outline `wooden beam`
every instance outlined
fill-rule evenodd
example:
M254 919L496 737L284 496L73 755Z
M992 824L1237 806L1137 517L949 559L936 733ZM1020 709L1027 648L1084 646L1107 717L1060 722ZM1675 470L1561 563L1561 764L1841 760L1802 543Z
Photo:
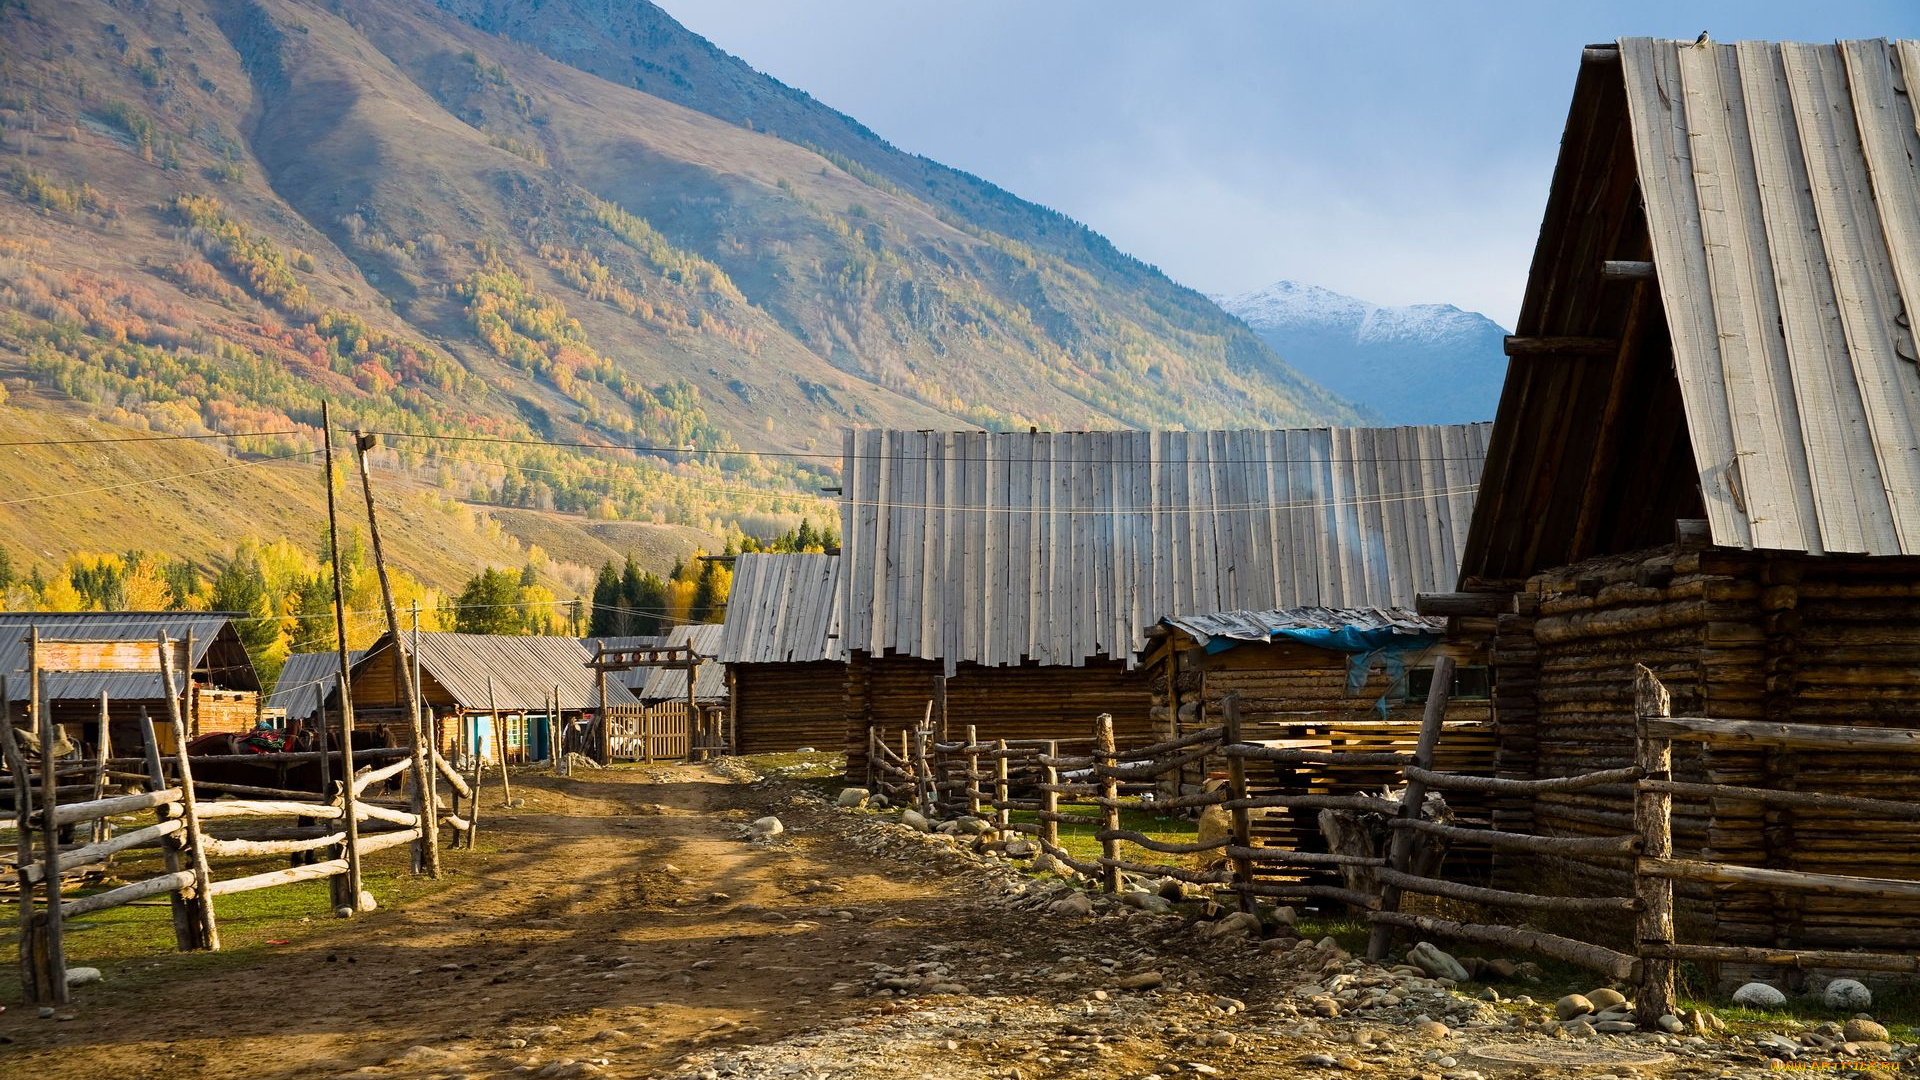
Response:
M1910 752L1920 751L1920 730L1892 728L1870 728L1847 725L1794 724L1690 717L1648 719L1648 732L1674 739L1715 743L1746 743L1780 747L1853 751Z
M1416 597L1416 610L1420 615L1437 616L1481 616L1502 614L1511 611L1512 592L1469 592L1418 593Z
M1559 357L1566 358L1602 357L1615 355L1620 347L1619 339L1600 337L1553 336L1524 337L1510 334L1504 339L1503 350L1509 358Z
M1712 863L1689 860L1642 857L1636 861L1636 873L1650 877L1711 883L1750 885L1778 891L1793 891L1824 895L1864 896L1881 900L1920 900L1920 881L1824 874Z
M1602 278L1609 280L1643 281L1656 279L1655 265L1652 261L1629 260L1605 260L1602 265Z

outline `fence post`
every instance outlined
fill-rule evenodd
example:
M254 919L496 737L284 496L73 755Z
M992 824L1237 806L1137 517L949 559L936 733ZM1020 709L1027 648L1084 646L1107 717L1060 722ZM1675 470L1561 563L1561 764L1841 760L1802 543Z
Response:
M1120 828L1119 789L1113 720L1111 714L1101 714L1094 724L1094 768L1101 781L1103 833L1112 834ZM1121 876L1117 863L1119 858L1118 840L1111 838L1102 841L1103 853L1101 878L1103 890L1110 893L1119 892Z
M99 697L99 707L96 737L96 764L93 778L92 799L97 800L104 798L107 764L110 755L109 700L107 691L101 690ZM101 817L93 823L92 836L93 842L98 843L111 839L111 826L107 817Z
M1640 963L1640 985L1637 995L1636 1021L1649 1028L1664 1014L1672 1013L1675 992L1673 962L1668 957L1649 955L1648 947L1670 947L1675 936L1672 880L1639 872L1642 864L1672 857L1671 794L1647 789L1646 782L1670 780L1672 767L1671 738L1649 733L1647 720L1671 716L1670 693L1645 665L1636 665L1635 694L1636 728L1636 764L1644 777L1636 786L1634 813L1636 828L1642 840L1642 851L1636 862L1635 893L1642 906L1636 920L1635 950Z
M188 759L187 744L179 697L175 693L174 673L166 637L163 633L159 638L159 658L171 719L176 737L176 774L182 793L181 803L185 826L182 832L194 877L195 907L197 918L195 947L218 951L220 944L210 888L211 880L200 829L196 801ZM190 688L192 678L190 668L186 677Z
M878 786L876 778L878 776L877 759L878 749L875 729L869 725L866 730L867 741L865 788L871 794L878 793Z
M1230 747L1241 743L1241 718L1238 692L1229 692L1223 699L1223 747ZM1252 847L1251 812L1246 806L1240 805L1230 810L1230 840L1234 847L1244 849ZM1243 805L1249 797L1245 758L1230 753L1227 757L1230 798ZM1235 886L1251 886L1254 878L1252 860L1244 855L1232 855L1230 859ZM1238 908L1245 913L1254 909L1253 893L1245 888L1238 888Z
M42 819L43 849L47 874L44 880L45 910L33 919L35 931L31 953L42 999L62 1005L69 1000L66 982L60 879L58 872L59 832L54 815L57 806L58 760L55 752L61 738L48 706L49 691L40 678L39 657L39 628L33 625L29 634L30 706L39 743L43 788L39 809ZM31 846L31 833L24 818L18 822L20 843Z
M912 773L921 812L930 817L938 815L937 796L931 776L928 754L928 744L930 740L930 728L924 723L914 729L912 740L913 755L907 764Z
M1010 762L1007 739L996 739L994 802L996 810L995 820L1000 830L1005 832L1011 823L1010 794Z
M139 712L139 720L149 775L153 791L168 787L151 717L143 705ZM189 951L197 947L193 913L178 890L168 893L178 951ZM177 833L162 839L162 849L165 868L169 875L180 871L180 856L183 850L183 838Z
M978 818L981 812L981 803L979 787L979 759L977 751L977 732L976 725L968 724L965 731L967 772L966 789L969 815Z
M1437 658L1432 669L1432 679L1414 755L1415 766L1432 770L1438 740L1442 730L1455 667L1454 658L1444 655ZM1400 873L1408 873L1416 837L1413 829L1396 829L1389 841L1388 868ZM1409 779L1404 789L1398 817L1410 819L1420 817L1426 791L1424 782ZM1375 962L1382 960L1392 945L1394 928L1386 923L1375 923L1369 936L1368 959ZM1382 885L1379 909L1384 912L1397 912L1401 893L1398 886Z
M1058 741L1049 740L1046 745L1045 751L1049 762L1043 765L1042 812L1040 822L1040 837L1043 850L1057 850L1059 842L1057 817L1059 804L1059 771L1051 761L1058 757Z
M20 884L20 960L23 1000L33 1002L50 1000L50 995L44 993L37 977L32 949L35 917L34 890L27 872L33 861L33 841L28 822L33 810L31 778L25 758L16 741L10 715L10 701L7 675L0 673L0 752L4 754L14 785L15 822L19 839L16 848L16 874Z

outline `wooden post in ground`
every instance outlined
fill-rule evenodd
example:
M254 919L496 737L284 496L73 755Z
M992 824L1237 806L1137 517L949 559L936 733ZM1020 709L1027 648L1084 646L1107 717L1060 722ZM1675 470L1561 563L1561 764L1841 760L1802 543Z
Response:
M607 673L604 666L596 666L596 679L598 698L598 721L600 729L600 764L604 766L612 764L612 744L611 719L607 691Z
M177 889L168 893L177 949L185 952L197 948L196 918L186 899ZM138 715L150 781L155 792L168 787L156 735L151 718L143 705ZM185 838L177 832L162 839L164 867L169 874L178 873L181 868L181 858L185 848Z
M111 754L109 722L109 700L107 691L102 690L99 696L99 707L96 734L96 763L92 788L92 799L97 800L104 798L107 766L107 761ZM107 818L103 817L95 820L92 832L93 842L100 843L110 838L111 827Z
M415 849L414 872L439 877L438 816L426 802L430 782L421 723L422 708L420 692L402 642L396 604L384 558L366 453L375 445L376 436L360 433L356 441L356 454L369 520L370 541L381 590L391 646L395 652L395 663L402 676L408 704L410 746L413 760L413 811L420 816L421 832Z
M1415 766L1431 771L1437 745L1442 731L1455 668L1454 658L1442 655L1436 659L1414 756ZM1403 875L1409 871L1416 837L1413 829L1401 828L1393 831L1387 859L1388 868ZM1410 779L1406 782L1398 815L1402 819L1420 819L1427 786L1422 781ZM1384 959L1392 945L1394 928L1388 923L1375 923L1369 936L1368 958L1376 963ZM1387 912L1397 911L1401 896L1400 887L1382 884L1379 910Z
M59 741L58 731L39 676L39 629L35 625L30 631L29 648L30 685L33 691L32 707L39 741L43 784L40 806L43 828L43 852L47 870L44 887L46 909L36 920L39 940L35 955L35 976L46 999L58 1003L68 1002L64 953L64 929L61 908L61 878L58 872L59 831L54 812L57 806L58 762L55 751ZM23 843L28 841L30 834L22 820L19 832Z
M913 756L908 765L919 793L918 797L922 812L930 817L939 814L938 793L932 776L928 750L928 745L931 740L931 701L925 719L913 731Z
M918 802L918 787L917 778L913 774L913 760L908 727L903 726L900 730L900 746L899 757L901 769L908 774L908 781L904 786L909 800ZM924 812L924 805L917 808Z
M440 753L440 743L436 730L435 718L421 693L421 715L415 719L425 735L427 763L425 792L422 799L429 812L437 820L440 812L438 798L439 775L433 759ZM420 646L419 605L417 600L411 603L411 644L412 680L416 689L422 685Z
M935 674L933 685L933 702L931 715L940 741L947 741L949 729L947 685L947 678L945 674Z
M976 725L970 724L966 726L967 795L969 816L979 817L981 812L979 761Z
M550 771L557 773L560 750L559 742L560 734L560 693L558 684L554 684L552 690L546 723L546 730Z
M1252 860L1244 856L1236 856L1230 859L1235 886L1244 886L1238 890L1238 906L1242 912L1251 912L1254 907L1253 893L1246 886L1252 886L1254 877ZM1240 700L1237 692L1228 692L1223 701L1223 746L1231 746L1242 742ZM1250 809L1239 805L1230 811L1230 834L1232 845L1241 848L1251 848L1252 842ZM1227 759L1230 798L1243 803L1249 796L1245 758L1229 755Z
M1053 849L1058 847L1058 822L1054 819L1059 807L1059 794L1056 789L1059 783L1059 772L1055 764L1047 763L1043 767L1042 813L1040 823L1040 836L1043 849ZM1058 742L1050 740L1046 743L1045 753L1050 760L1058 757Z
M340 697L340 740L343 819L345 835L344 856L348 866L347 873L329 878L332 906L336 913L344 908L350 913L359 911L362 878L358 845L358 809L354 784L355 768L353 743L354 719L350 671L351 661L345 624L344 587L339 555L336 503L333 482L333 457L329 405L324 399L322 405L323 441L328 514L328 547L331 571L338 666L337 691ZM325 720L323 695L323 729Z
M1114 771L1118 766L1112 714L1101 714L1094 724L1094 763L1100 782L1103 801L1102 812L1103 831L1111 833L1120 829L1119 784ZM1102 841L1103 855L1101 876L1102 888L1109 893L1119 892L1121 875L1117 862L1119 858L1118 840L1112 838Z
M483 761L477 716L462 712L463 723L470 723L471 761L472 771L469 826L466 836L466 846L471 851L476 841L480 814L482 770Z
M875 730L870 726L866 728L867 740L865 789L871 794L878 793L878 786L876 778L879 774L877 762L878 758L879 748Z
M1674 961L1651 951L1674 944L1673 882L1670 878L1635 872L1635 894L1641 905L1636 921L1636 949L1641 965L1641 983L1636 996L1636 1021L1650 1029L1660 1016L1673 1012L1675 993ZM1665 781L1671 779L1671 738L1649 733L1646 721L1665 718L1671 715L1670 694L1647 667L1636 664L1636 764L1647 781ZM1662 860L1672 857L1671 793L1647 788L1644 783L1636 789L1634 815L1636 828L1642 840L1641 861Z
M1010 794L1010 759L1007 755L1008 742L1003 738L996 741L994 801L996 809L995 820L1000 830L1005 831L1011 823Z
M696 680L701 661L697 656L690 661L686 673L687 681L688 729L689 745L687 760L706 760L703 752L696 759L695 752L695 731L701 727L702 719L696 698ZM706 739L702 738L698 742L704 744ZM689 639L689 649L693 647Z
M182 793L181 804L184 820L183 836L187 847L194 880L194 909L196 916L196 947L218 951L220 944L211 891L211 875L206 858L188 756L186 738L178 734L185 731L179 698L175 693L175 676L168 642L163 633L158 639L159 661L172 723L176 733L175 764L178 783ZM192 653L190 644L185 653L190 658ZM191 684L190 669L186 681Z
M17 835L15 871L19 887L20 924L18 950L23 1000L29 1002L52 1001L50 994L44 991L39 975L42 965L37 962L35 890L28 870L33 863L34 842L29 823L34 807L31 778L26 759L19 747L10 713L10 689L6 674L0 674L0 747L13 780Z

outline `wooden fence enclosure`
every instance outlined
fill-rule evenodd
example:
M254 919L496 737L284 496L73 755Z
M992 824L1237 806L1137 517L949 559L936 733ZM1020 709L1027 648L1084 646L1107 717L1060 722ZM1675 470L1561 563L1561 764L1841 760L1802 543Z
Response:
M680 700L644 705L614 705L607 708L608 735L606 744L608 761L697 761L728 752L724 708L711 706L695 707Z
M1673 744L1683 742L1860 755L1863 768L1877 755L1920 751L1920 730L1673 717L1666 688L1644 666L1637 669L1635 763L1571 776L1524 780L1449 771L1441 746L1451 659L1441 658L1413 752L1379 751L1350 753L1342 765L1390 769L1404 784L1397 801L1367 793L1312 791L1264 793L1248 783L1249 762L1281 762L1311 771L1325 766L1328 749L1243 742L1237 696L1224 699L1225 724L1137 750L1115 751L1110 717L1099 717L1086 752L1067 753L1059 742L996 740L935 741L930 725L871 734L866 748L870 786L896 802L939 814L989 816L1003 833L1025 834L1054 859L1116 891L1125 873L1178 879L1235 894L1244 911L1258 898L1340 901L1360 910L1372 924L1369 958L1384 960L1397 932L1467 941L1557 958L1635 987L1638 1019L1646 1027L1674 1009L1676 962L1920 975L1920 956L1904 953L1683 942L1675 919L1674 883L1746 887L1853 901L1866 919L1889 903L1920 903L1920 881L1731 864L1708 856L1675 857L1674 800L1784 807L1905 826L1909 845L1920 822L1920 803L1806 791L1678 782L1672 776ZM1631 830L1593 835L1539 835L1489 827L1483 818L1459 825L1430 820L1421 811L1428 791L1492 800L1610 791L1632 794ZM1486 887L1422 866L1416 852L1425 838L1511 856L1562 859L1610 868L1630 886L1618 895L1568 895ZM1383 853L1305 851L1261 842L1253 817L1275 809L1373 812L1387 816L1391 840ZM1223 836L1174 843L1121 827L1121 813L1127 809L1218 809L1228 816ZM1402 911L1409 894L1448 899L1488 914L1483 922ZM1174 789L1165 781L1216 757L1226 762L1227 782L1215 790ZM1058 841L1061 825L1093 826L1102 854L1078 859ZM1378 887L1362 891L1312 876L1339 867L1367 867ZM1553 917L1561 933L1493 920L1502 919ZM1566 927L1631 927L1608 939ZM1202 869L1191 858L1211 851L1224 865ZM1095 814L1061 812L1062 802L1091 805Z

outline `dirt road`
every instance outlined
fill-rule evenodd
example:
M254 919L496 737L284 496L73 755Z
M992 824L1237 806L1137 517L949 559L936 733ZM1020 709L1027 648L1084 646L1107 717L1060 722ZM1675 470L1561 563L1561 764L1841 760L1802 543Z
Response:
M1620 1045L1589 1052L1494 1028L1505 1020L1482 1004L1436 991L1428 1010L1434 1020L1487 1025L1482 1042L1518 1059L1504 1068L1469 1060L1465 1029L1438 1036L1356 1017L1318 1018L1301 989L1333 990L1344 958L1308 947L1259 953L1244 941L1209 945L1203 928L1169 917L1072 918L1044 912L1045 897L1017 895L1011 875L843 811L792 785L742 783L701 766L516 779L520 809L482 818L492 852L448 854L452 886L427 901L317 928L246 966L176 963L168 979L83 987L68 1022L37 1020L25 1009L0 1017L0 1074L57 1080L317 1077L596 1076L966 1077L1319 1076L1349 1069L1386 1076L1565 1075L1727 1075L1728 1060ZM770 843L744 840L745 824L764 814L780 815L788 830Z

